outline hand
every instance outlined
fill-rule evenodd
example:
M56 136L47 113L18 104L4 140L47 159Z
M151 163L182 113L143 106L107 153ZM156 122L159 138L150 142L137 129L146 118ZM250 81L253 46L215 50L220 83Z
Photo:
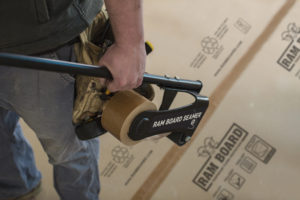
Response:
M141 85L145 68L146 55L145 48L145 44L143 43L135 45L119 45L116 43L111 46L99 61L99 66L106 66L109 70L113 76L113 80L108 82L107 86L109 91L113 92L121 90L127 90L135 88Z

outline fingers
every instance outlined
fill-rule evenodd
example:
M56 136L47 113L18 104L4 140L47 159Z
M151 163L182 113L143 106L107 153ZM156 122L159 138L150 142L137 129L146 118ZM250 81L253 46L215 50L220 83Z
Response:
M107 87L111 92L115 92L121 90L128 90L139 87L142 83L143 78L142 74L138 75L131 75L119 77L114 78L114 80L113 81L109 81Z
M143 79L143 77L139 77L141 78L138 78L135 88L139 87L142 83Z
M113 44L102 57L99 62L99 66L106 66L109 70L113 76L113 80L109 81L106 87L112 92L123 90L128 90L136 88L142 84L143 76L145 71L145 67L146 57L144 44L129 48L120 47L120 46Z
M108 80L103 78L99 78L100 83L103 88L105 86L106 88L108 84Z

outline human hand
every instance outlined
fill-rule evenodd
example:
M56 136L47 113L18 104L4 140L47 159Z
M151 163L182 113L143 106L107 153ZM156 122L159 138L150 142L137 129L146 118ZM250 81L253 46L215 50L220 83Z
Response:
M108 91L115 92L121 90L127 90L135 88L141 85L143 79L143 75L145 71L146 54L145 49L145 44L141 42L141 44L130 45L124 46L126 45L119 45L115 43L110 47L99 61L99 66L106 66L111 73L113 77L113 81L106 81Z

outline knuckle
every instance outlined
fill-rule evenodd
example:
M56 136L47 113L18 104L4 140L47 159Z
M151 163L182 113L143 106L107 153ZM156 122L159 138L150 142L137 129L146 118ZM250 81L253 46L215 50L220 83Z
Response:
M135 86L138 87L142 84L142 79L139 79L136 84Z
M126 87L127 83L128 84L126 80L127 79L121 79L118 83L118 84L121 88Z
M107 87L108 90L112 92L115 92L116 90L116 88L114 84L109 84Z

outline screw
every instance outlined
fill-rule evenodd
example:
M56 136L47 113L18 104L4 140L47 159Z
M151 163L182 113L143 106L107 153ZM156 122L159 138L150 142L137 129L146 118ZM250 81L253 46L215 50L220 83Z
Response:
M190 136L186 136L185 138L185 142L189 142L191 139L191 137Z

